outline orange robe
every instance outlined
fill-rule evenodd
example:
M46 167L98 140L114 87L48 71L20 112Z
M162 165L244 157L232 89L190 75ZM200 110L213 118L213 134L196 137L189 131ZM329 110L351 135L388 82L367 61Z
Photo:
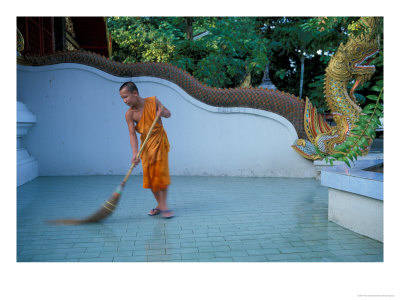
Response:
M150 188L154 191L165 190L170 183L170 179L168 163L168 154L170 147L167 135L162 125L159 120L154 127L147 143L141 154L141 158L143 169L143 188ZM140 133L141 144L143 143L152 124L156 116L156 97L149 97L144 99L145 100L143 112L142 116L136 126L136 131Z

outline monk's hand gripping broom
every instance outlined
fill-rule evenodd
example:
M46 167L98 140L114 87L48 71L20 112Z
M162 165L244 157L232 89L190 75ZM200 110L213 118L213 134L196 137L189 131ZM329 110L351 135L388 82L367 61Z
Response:
M123 180L113 193L110 198L106 201L100 209L92 215L84 219L64 219L48 221L52 224L63 224L76 225L88 223L93 223L101 221L112 213L116 207L121 196L123 190L127 181L131 174L136 164L132 163L128 171ZM151 134L153 129L159 118L156 114L156 117L151 126L145 140L141 145L138 153L136 158L139 158Z

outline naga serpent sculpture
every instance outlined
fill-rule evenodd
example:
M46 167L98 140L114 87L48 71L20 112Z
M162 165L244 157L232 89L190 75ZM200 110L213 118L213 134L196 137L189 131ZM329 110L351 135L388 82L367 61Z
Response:
M278 114L290 121L293 125L299 137L292 146L295 151L304 157L311 160L322 159L315 150L315 146L324 154L334 154L336 146L346 141L351 129L358 119L361 113L361 109L356 102L353 93L356 87L370 79L375 70L375 66L369 66L365 61L379 51L378 41L375 34L376 18L360 18L368 28L367 33L356 36L350 35L348 41L345 45L341 44L334 56L332 57L326 70L325 81L325 97L334 119L336 126L331 127L312 105L307 97L305 101L293 95L279 91L260 88L233 88L223 89L206 86L185 71L171 64L150 62L130 63L119 63L94 53L82 50L61 52L43 56L25 55L23 64L38 66L65 63L74 63L86 65L99 69L114 76L125 77L151 76L167 80L176 84L196 99L208 105L219 107L244 107L264 110ZM354 77L356 81L349 94L347 90L348 84ZM361 150L363 154L368 153L368 147Z
M357 86L369 81L375 71L375 67L369 64L374 56L379 50L379 44L376 31L377 18L369 17L363 17L358 21L365 25L365 32L357 36L351 34L346 44L341 44L336 52L331 59L326 69L324 92L328 106L333 116L336 126L329 129L319 120L319 116L309 100L306 99L304 119L304 126L308 139L298 139L293 147L299 154L309 159L320 159L321 157L316 151L314 147L317 147L323 154L330 155L338 152L335 147L345 142L350 135L350 130L354 127L360 116L362 110L358 104L354 96L354 92ZM369 140L368 146L360 149L361 154L366 155L373 140ZM347 91L348 83L355 78L355 82L349 93Z

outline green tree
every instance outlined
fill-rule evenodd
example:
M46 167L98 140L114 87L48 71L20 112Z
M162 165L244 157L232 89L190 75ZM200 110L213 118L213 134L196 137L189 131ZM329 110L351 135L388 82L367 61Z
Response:
M255 18L248 18L228 17L224 18L212 17L201 18L197 17L169 17L140 18L114 17L108 19L108 26L113 42L113 60L127 62L152 61L172 63L184 69L201 81L213 87L237 87L248 71L258 76L262 73L266 64L265 45L260 33L256 28ZM209 33L205 36L195 40L194 36L205 31Z
M164 62L169 62L176 48L175 44L177 40L184 38L184 33L182 29L169 22L168 18L160 17L113 17L107 19L107 23L112 39L112 48L113 50L112 57L115 61L126 62L141 62L145 61Z
M254 18L240 18L230 17L228 18L213 18L209 23L207 29L209 34L196 41L207 49L207 56L203 57L197 62L196 69L193 74L198 78L202 79L206 83L212 86L219 87L238 87L248 72L255 75L262 76L267 60L265 53L266 47L265 42L262 38L261 33L255 29L257 25Z
M359 18L355 17L339 17L319 18L297 17L131 17L110 17L107 22L113 43L113 59L122 62L131 62L150 61L171 63L185 70L195 77L209 86L222 88L239 86L245 77L250 73L252 86L259 86L268 61L270 66L270 77L279 90L303 97L307 96L321 113L327 110L323 90L325 69L331 57L341 42L345 42L350 32L358 32L354 25ZM371 81L359 87L357 97L363 106L369 104L369 99L362 96L378 81L383 79L383 50L375 61L377 70ZM207 33L200 38L196 37L202 33Z
M309 84L317 81L320 83L319 79L324 73L325 66L329 59L325 59L327 53L332 53L331 46L339 44L340 38L340 31L335 30L322 32L315 30L305 30L304 27L311 18L299 17L271 17L259 20L264 22L264 36L269 39L267 50L267 54L271 63L271 78L280 90L283 90L299 96L300 98L307 96L312 99L310 95L311 90ZM323 98L323 90L314 91L314 96L318 96ZM321 67L321 61L325 62Z

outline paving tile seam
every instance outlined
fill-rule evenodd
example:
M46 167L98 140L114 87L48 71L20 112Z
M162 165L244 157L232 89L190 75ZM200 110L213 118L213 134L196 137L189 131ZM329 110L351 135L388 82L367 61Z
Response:
M327 261L383 261L383 244L343 228L327 220L327 188L322 188L316 180L225 178L197 178L175 177L169 193L170 206L177 212L177 219L165 220L158 217L150 218L146 215L150 206L151 192L141 189L140 182L127 186L125 196L134 191L131 196L126 196L112 216L102 224L86 225L74 227L62 226L48 226L43 222L51 215L56 218L65 215L77 216L98 206L103 200L103 192L91 189L93 185L103 182L104 194L110 195L108 189L113 188L111 182L118 181L116 177L91 177L86 178L42 177L18 188L17 219L17 261L78 261L87 262L102 261L106 262L115 261L162 261L199 262L205 261L238 262ZM23 201L29 201L31 197L41 199L40 206L23 205ZM79 207L68 200L86 197L85 206ZM221 214L222 209L230 214ZM46 191L41 185L51 189ZM199 185L205 190L198 190ZM52 186L57 181L57 187ZM39 187L43 192L38 193Z

